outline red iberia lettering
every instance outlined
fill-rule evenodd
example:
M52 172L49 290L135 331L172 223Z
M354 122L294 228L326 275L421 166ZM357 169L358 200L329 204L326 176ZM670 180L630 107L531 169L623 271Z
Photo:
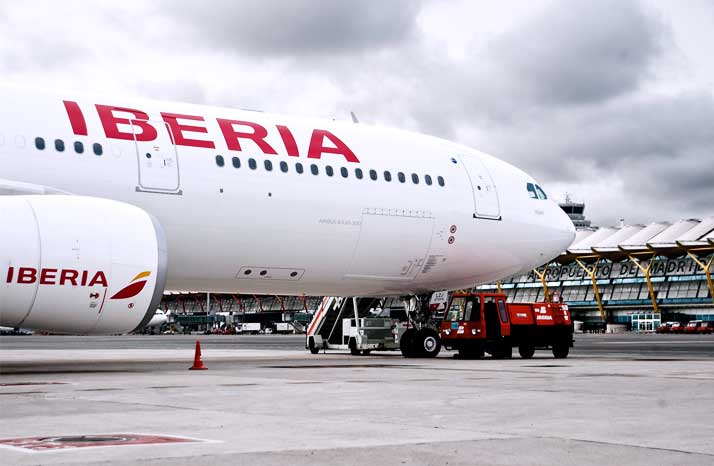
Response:
M204 118L200 116L187 115L161 112L163 119L170 128L170 136L174 144L183 146L209 148L215 148L215 144L211 141L189 138L184 135L184 132L189 132L207 134L208 130L204 127L179 123L178 119L204 122Z
M292 133L289 128L283 125L278 125L276 126L286 148L288 156L298 157L299 153L297 145L294 137Z
M154 141L157 137L157 130L147 121L149 118L147 114L142 111L128 108L109 106L97 104L96 108L107 138L129 140L144 141ZM115 112L134 115L130 118L116 116ZM127 127L127 131L123 131L119 128L119 124ZM128 126L133 126L137 134L134 134Z
M242 151L239 139L246 139L250 140L259 147L264 154L268 154L277 155L277 152L265 140L268 134L266 129L262 126L253 122L223 119L218 118L217 121L222 132L229 150ZM236 131L235 125L245 126L253 130L249 132Z
M88 285L89 286L102 285L100 286L106 287L108 286L107 281L105 274L101 271L97 271L91 280Z
M348 146L336 136L327 130L314 129L312 134L308 152L308 158L312 158L321 159L322 154L328 153L331 154L336 154L344 156L347 161L352 162L359 163L359 160ZM333 145L333 147L327 147L323 144L325 139L328 139Z
M33 268L25 267L19 267L18 272L17 283L22 284L28 284L35 283L37 279L37 270Z
M91 272L86 270L80 271L70 269L44 268L38 270L32 267L19 267L16 276L14 267L10 267L6 279L7 283L30 284L38 282L38 280L40 285L79 286L99 286L108 287L108 281L103 271Z
M59 285L65 285L68 283L74 286L77 286L77 279L79 275L79 271L66 269L62 270L60 274Z
M86 122L84 118L83 114L79 106L76 102L72 101L63 101L66 111L68 115L73 132L76 135L86 136L88 135Z
M45 268L41 270L40 275L40 284L45 285L54 285L55 283L56 276L58 269Z

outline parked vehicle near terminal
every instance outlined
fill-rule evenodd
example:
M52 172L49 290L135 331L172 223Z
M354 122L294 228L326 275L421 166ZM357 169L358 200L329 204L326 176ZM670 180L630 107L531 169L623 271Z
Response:
M551 349L555 358L564 358L568 356L570 348L573 344L573 325L567 305L560 303L506 303L506 295L485 293L455 293L452 297L441 325L439 335L444 347L458 350L460 357L481 358L486 351L495 358L511 358L512 348L517 347L522 358L528 359L533 357L536 349Z
M275 325L275 333L282 334L295 333L295 329L291 323L289 322L276 322Z
M683 333L690 334L694 334L698 333L698 329L701 327L702 321L700 320L693 320L689 322L688 322L684 328Z
M666 333L680 333L684 332L684 324L680 322L672 322L672 325L669 326L669 331L665 332Z
M243 322L240 327L241 331L241 333L246 334L257 334L261 333L262 328L261 327L261 323L257 322L253 323L254 322Z
M697 330L697 333L702 334L710 334L714 333L714 321L703 321Z
M679 322L670 321L662 323L660 326L659 325L655 331L655 332L660 334L669 333L671 332L671 328L674 324Z

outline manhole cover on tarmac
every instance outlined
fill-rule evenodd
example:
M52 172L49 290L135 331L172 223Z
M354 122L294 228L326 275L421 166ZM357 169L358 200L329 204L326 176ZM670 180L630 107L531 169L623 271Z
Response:
M188 438L164 436L132 434L106 434L102 435L82 435L66 436L44 437L30 437L7 439L0 439L0 446L4 446L22 449L32 451L42 451L72 449L88 447L109 446L138 445L177 443L196 442L197 440Z

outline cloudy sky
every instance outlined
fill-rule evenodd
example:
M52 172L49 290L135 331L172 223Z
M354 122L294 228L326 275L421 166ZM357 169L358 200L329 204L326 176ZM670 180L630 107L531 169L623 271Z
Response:
M624 218L630 223L714 215L714 4L713 0L497 0L359 0L293 0L37 1L0 0L0 79L51 88L75 89L345 119L354 111L363 122L409 129L455 140L492 154L531 172L554 198L562 199L567 191L573 199L585 201L590 218L603 226Z

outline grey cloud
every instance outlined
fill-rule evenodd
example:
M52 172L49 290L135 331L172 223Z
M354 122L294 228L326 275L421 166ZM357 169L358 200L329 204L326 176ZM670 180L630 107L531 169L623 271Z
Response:
M488 52L503 74L522 92L528 93L538 102L545 104L561 104L599 101L631 91L647 76L651 62L660 53L662 37L666 37L666 27L635 1L609 0L575 0L554 2L518 30L496 40Z
M163 11L195 30L198 39L219 49L227 49L250 55L272 54L277 55L291 55L352 51L357 51L394 44L408 38L414 31L416 18L421 6L421 1L405 0L394 0L386 2L370 0L356 2L350 1L272 0L268 2L261 0L223 0L211 2L209 7L204 3L187 0L172 0L163 3Z

